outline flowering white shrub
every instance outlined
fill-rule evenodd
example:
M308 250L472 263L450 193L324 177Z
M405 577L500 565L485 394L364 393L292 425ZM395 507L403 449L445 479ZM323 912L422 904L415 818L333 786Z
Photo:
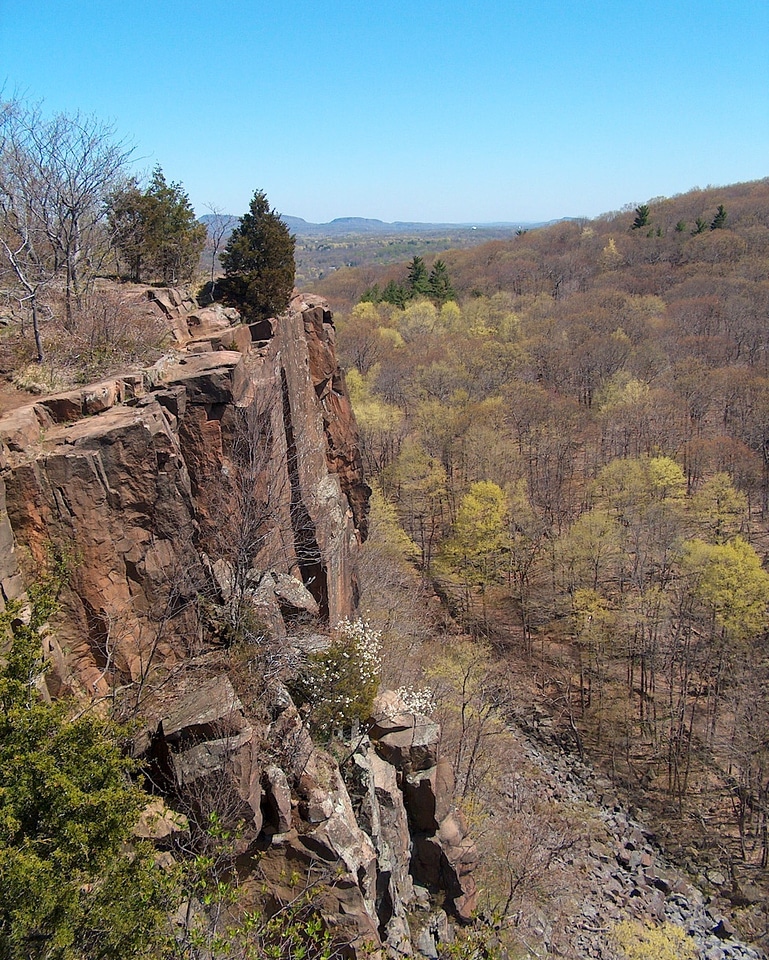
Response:
M400 687L396 692L398 696L404 704L408 712L417 714L428 715L432 714L436 708L433 691L429 687L416 688L410 685Z
M369 718L378 686L381 667L381 635L363 619L352 621L344 618L336 627L334 639L327 650L310 656L293 685L292 692L298 703L308 706L310 724L316 731L328 734L335 729Z

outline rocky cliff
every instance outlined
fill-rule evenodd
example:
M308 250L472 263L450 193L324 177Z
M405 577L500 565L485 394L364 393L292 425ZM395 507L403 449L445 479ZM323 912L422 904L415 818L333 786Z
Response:
M150 291L144 304L166 317L177 348L153 367L36 401L0 419L0 605L22 595L27 580L52 550L65 555L71 573L63 604L45 640L51 696L108 697L140 724L133 751L144 760L156 798L141 829L170 849L208 810L245 825L238 841L237 870L247 898L291 896L296 883L321 882L324 917L354 951L384 944L397 954L412 953L407 911L439 901L465 921L475 907L475 849L461 815L453 809L451 767L438 759L439 729L389 694L378 699L370 733L351 744L343 778L337 763L315 746L283 683L282 668L342 618L356 610L356 556L365 537L369 490L363 478L355 423L335 354L333 320L324 300L295 298L286 316L248 326L217 304L201 310L180 291ZM425 913L422 937L428 947L445 931L445 916Z
M332 624L351 613L355 602L355 556L365 535L368 489L362 476L354 421L334 353L332 316L322 301L296 301L286 317L250 327L232 324L231 312L215 308L187 314L182 298L151 292L173 320L181 348L153 368L43 399L0 419L3 478L0 530L4 550L0 568L2 598L20 593L19 559L40 563L51 545L67 546L73 571L67 611L58 627L51 683L96 692L105 690L111 679L138 681L153 664L173 662L197 650L201 637L198 598L225 599L266 570L292 577L310 596L300 602ZM278 623L281 601L263 591L262 602L273 626Z

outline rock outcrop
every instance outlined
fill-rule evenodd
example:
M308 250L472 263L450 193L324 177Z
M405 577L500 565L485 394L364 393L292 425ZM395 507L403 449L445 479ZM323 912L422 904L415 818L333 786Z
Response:
M243 907L269 899L283 903L311 883L327 925L358 956L386 946L392 956L412 955L409 909L440 897L458 920L468 921L475 907L475 849L460 813L452 807L453 772L439 757L439 725L410 711L392 692L378 698L370 732L351 745L343 776L336 761L314 745L299 711L278 676L265 667L258 678L239 676L227 649L236 638L276 661L325 648L324 629L353 614L356 604L356 556L365 537L369 490L363 478L355 423L336 357L332 317L324 300L295 298L286 316L246 326L218 304L199 310L184 292L152 290L141 303L166 318L178 349L152 367L38 400L0 419L0 605L23 595L23 569L33 570L52 549L66 555L71 575L61 610L44 641L51 667L45 678L50 695L106 696L141 722L132 744L155 794L135 831L174 856L214 810L224 827L238 826L233 864L240 877ZM450 935L446 914L440 910L423 930L425 944ZM295 630L309 619L313 630Z
M65 613L57 627L49 681L55 693L68 688L100 693L116 682L140 680L153 665L178 661L199 651L201 641L200 598L222 599L222 576L214 576L214 564L229 582L230 602L237 603L268 570L284 584L262 598L266 617L277 623L293 602L286 598L287 577L306 592L300 606L332 624L353 611L356 595L355 559L365 532L368 489L363 479L354 420L334 353L332 317L323 301L296 301L281 320L234 327L232 312L213 307L193 313L190 302L176 291L152 291L182 346L201 348L200 331L237 343L246 332L249 350L178 351L149 369L42 399L0 420L0 600L20 595L19 548L31 561L40 563L51 545L68 549L73 575Z
M424 757L424 736L411 758L405 749L397 757L389 752L382 739L363 735L352 746L344 777L335 760L313 745L289 696L278 687L265 697L270 718L261 725L250 721L229 679L216 673L216 658L202 657L191 664L191 673L170 691L158 690L144 706L145 726L135 740L135 753L144 759L150 779L169 804L148 829L146 816L139 826L145 836L150 828L165 838L186 818L172 807L192 805L197 816L213 805L224 828L239 823L238 851L240 867L245 874L245 902L265 900L265 885L270 897L287 902L309 883L317 884L320 908L333 934L363 956L382 944L396 957L414 953L408 916L431 895L460 921L469 921L475 908L476 889L471 873L477 857L459 812L452 807L453 778L445 765L422 770L422 785L416 793L408 789L405 774L415 756ZM381 730L394 706L398 726L428 727L431 752L437 753L440 737L438 725L408 711L394 693L387 692L378 698L373 729ZM157 800L148 809L156 812Z

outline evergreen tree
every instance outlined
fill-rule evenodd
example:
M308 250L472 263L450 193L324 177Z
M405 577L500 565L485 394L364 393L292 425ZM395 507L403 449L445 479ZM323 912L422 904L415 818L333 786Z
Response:
M108 220L111 242L117 257L123 260L123 269L118 261L118 273L125 274L134 282L141 282L144 266L149 214L147 199L136 178L132 178L110 196L108 203Z
M270 208L265 192L257 190L254 194L248 211L231 234L221 259L226 276L220 287L224 298L240 309L247 319L256 320L278 315L288 307L293 288L295 273L295 239L276 211Z
M715 216L710 225L710 229L713 230L723 228L727 217L727 214L723 205L719 205Z
M135 765L120 752L116 728L93 711L72 717L72 706L64 702L50 703L39 694L41 632L53 610L61 573L51 574L29 590L31 613L28 620L20 615L21 603L12 600L0 616L0 635L12 635L12 645L0 674L0 956L6 960L75 960L100 957L154 958L163 955L168 930L167 917L178 902L173 873L166 873L156 864L152 845L131 838L131 830L149 797L127 777Z
M650 209L647 204L643 204L638 206L635 211L636 215L632 225L632 229L639 229L648 225L650 214Z
M430 296L430 289L428 273L422 257L414 256L409 267L407 278L407 287L410 297Z
M441 306L448 301L456 299L456 294L451 283L445 263L441 260L436 260L430 273L429 280L429 296L437 305Z
M130 278L137 282L150 279L161 279L166 283L175 283L190 280L197 266L206 238L206 228L197 221L187 195L179 183L168 184L161 168L157 165L147 189L142 190L134 177L112 195L109 202L108 220L114 247L125 260Z
M191 278L198 263L206 238L206 229L196 219L188 197L179 183L167 183L161 168L157 165L146 193L148 225L148 253L152 262L153 275L162 277L164 283L174 283Z
M390 280L385 286L381 293L380 300L404 308L409 297L409 292L403 284L398 283L394 280Z

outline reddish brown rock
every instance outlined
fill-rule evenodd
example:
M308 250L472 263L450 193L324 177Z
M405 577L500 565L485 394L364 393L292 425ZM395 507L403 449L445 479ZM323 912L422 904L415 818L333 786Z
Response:
M319 297L305 297L302 315L308 347L311 379L323 411L323 423L327 441L327 457L330 469L339 479L342 490L350 504L355 525L364 541L367 534L368 505L371 491L364 480L358 430L343 375L336 359L333 318L327 301Z
M461 814L455 811L445 818L436 834L416 835L414 842L414 852L412 860L412 873L416 881L434 890L444 890L457 916L464 921L470 921L477 906L477 887L473 874L478 862L478 853L474 842L467 834L467 826Z
M437 765L426 770L408 774L403 779L404 802L410 821L416 830L433 831L438 829L440 823L449 813L453 799L454 780L452 766L448 761L440 760Z
M435 766L438 760L437 751L440 735L440 726L420 714L402 713L388 716L375 713L373 723L369 734L379 754L390 763L407 774L427 770Z
M255 448L263 459L253 479L254 497L268 504L259 522L259 548L252 561L257 569L295 578L310 591L299 606L333 623L352 612L355 598L355 561L361 535L354 518L366 516L361 501L354 507L334 470L324 418L311 370L316 365L324 377L336 367L331 343L315 337L329 327L324 310L312 306L306 324L301 308L259 330L267 337L258 352L221 351L168 357L142 376L133 373L39 401L0 420L0 438L6 441L3 472L9 521L0 511L0 530L6 558L14 554L17 539L25 543L34 559L41 561L50 542L69 545L77 570L52 650L57 667L48 680L57 691L78 678L88 691L104 691L110 683L140 678L154 665L180 659L197 643L200 629L192 598L217 591L210 564L227 556L252 518L244 516L237 450L244 427L254 422ZM182 317L190 306L180 291L154 291L151 301L170 317ZM2 597L19 593L15 559L1 566ZM199 328L234 319L215 311L197 315ZM294 599L278 596L275 616ZM253 330L239 326L250 345ZM358 471L358 496L366 488ZM352 492L355 485L348 476L344 488Z

